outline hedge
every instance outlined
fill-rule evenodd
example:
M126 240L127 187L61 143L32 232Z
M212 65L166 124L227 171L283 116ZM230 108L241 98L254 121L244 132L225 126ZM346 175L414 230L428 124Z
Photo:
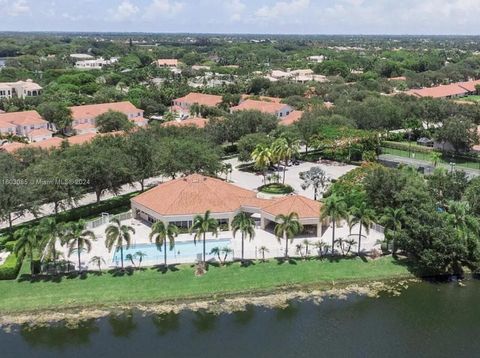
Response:
M259 191L264 193L275 194L288 194L293 192L295 190L289 185L277 183L271 183L262 186L258 188Z
M23 260L18 260L17 256L13 253L8 256L8 257L4 263L4 264L0 266L0 280L12 280L17 278L20 268L22 261Z
M411 145L407 143L398 142L384 141L383 140L382 145L383 147L400 150L421 153L430 153L435 150L433 147L427 147L421 146L414 144Z

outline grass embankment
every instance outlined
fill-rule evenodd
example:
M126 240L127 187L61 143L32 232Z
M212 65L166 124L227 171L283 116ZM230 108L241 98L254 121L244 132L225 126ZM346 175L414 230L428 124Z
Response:
M135 271L132 275L117 276L107 272L102 275L89 274L85 277L63 278L54 283L51 279L28 281L0 281L0 314L25 312L43 310L67 310L71 308L87 307L91 308L143 303L157 303L174 300L207 299L231 295L269 292L282 288L314 285L321 288L331 288L333 280L336 283L397 278L411 276L407 268L388 257L365 262L360 259L347 259L336 261L323 260L298 261L291 263L280 263L274 259L264 263L257 262L249 267L241 267L238 262L225 267L215 267L211 266L207 274L201 277L195 277L193 268L189 265L176 266L177 271L161 272L154 268L148 268L142 271Z

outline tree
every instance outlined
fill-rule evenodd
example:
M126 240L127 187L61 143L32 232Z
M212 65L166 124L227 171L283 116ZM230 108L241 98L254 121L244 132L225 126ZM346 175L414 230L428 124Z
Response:
M392 255L395 255L396 251L396 245L395 245L397 233L401 230L403 221L405 220L406 214L405 210L402 208L395 208L387 207L384 212L380 219L380 223L384 226L387 231L390 230L392 233ZM388 240L387 242L387 250L388 248Z
M285 179L286 169L291 158L298 154L299 144L298 140L287 136L285 136L277 139L273 142L272 147L272 152L275 156L284 161L283 176L283 184L285 184Z
M16 242L14 248L14 253L17 257L22 258L27 257L30 261L30 269L31 275L34 275L34 255L39 248L41 240L38 230L35 228L23 228L17 230L14 235Z
M480 177L474 177L469 183L464 193L464 200L468 202L471 209L472 213L478 217L480 217Z
M124 265L123 244L126 243L126 249L128 249L131 243L132 236L131 235L135 234L135 229L130 226L126 225L122 225L118 219L115 218L110 221L111 223L105 230L106 237L105 242L107 248L110 253L113 247L120 248L121 258L121 269L124 270Z
M276 225L274 231L278 239L283 238L286 244L285 249L285 258L288 258L288 241L293 242L293 238L297 235L303 230L303 225L299 222L299 218L297 213L292 212L287 215L282 214L278 215L275 219Z
M64 238L69 248L68 255L69 256L76 251L78 260L78 271L81 272L81 255L82 251L91 252L92 242L96 240L95 234L91 230L86 230L86 226L85 221L81 220L78 222L73 222L67 225L65 234Z
M263 171L263 181L265 185L266 183L266 171L271 162L272 153L270 148L268 146L259 144L255 148L251 155L252 158L255 162L255 167Z
M164 256L164 267L167 268L167 239L169 242L170 250L173 250L175 243L175 239L178 235L178 227L171 223L167 225L161 221L157 221L152 225L151 232L149 236L150 242L154 241L160 251L163 244Z
M217 220L211 217L210 211L206 211L204 215L196 215L193 221L193 225L190 232L194 234L194 243L196 244L197 240L201 238L203 239L203 264L206 264L206 233L212 233L212 235L217 236L218 234L218 228L219 224Z
M269 251L269 249L265 246L261 246L260 248L259 246L258 252L259 250L259 254L260 252L262 256L262 262L265 262L265 253L268 253Z
M312 186L314 190L314 200L317 200L318 191L323 189L327 186L330 181L326 174L324 170L319 167L311 167L308 171L299 173L299 178L304 181L301 185L302 189L305 190Z
M93 265L98 266L98 269L101 274L102 271L101 266L102 264L106 264L105 260L100 256L94 256L88 261Z
M437 167L437 165L439 161L441 158L441 153L436 151L432 151L430 155L430 159L434 167Z
M233 251L229 247L225 247L221 248L217 247L211 248L210 255L216 255L218 258L220 264L222 267L225 263L228 255L229 254ZM221 256L223 253L223 259L222 256Z
M231 224L233 236L235 237L237 232L240 231L241 233L242 244L241 245L241 260L243 264L244 258L244 240L247 236L250 241L255 237L255 223L253 219L248 214L244 212L240 212L234 217Z
M354 207L351 213L353 217L353 224L359 224L358 248L358 253L360 256L361 250L362 228L364 227L367 234L369 233L369 230L375 218L375 213L372 209L368 208L366 203L362 202L359 207Z
M322 220L328 218L332 221L332 242L331 251L333 256L335 249L335 229L338 222L343 219L347 217L348 213L346 204L343 198L333 194L326 199L323 204L321 211L320 216Z
M134 127L134 125L128 118L124 113L116 111L110 110L109 111L100 115L96 119L96 125L100 133L105 133L117 131L128 130Z
M479 140L477 132L477 126L469 119L462 117L453 117L445 120L442 126L437 130L437 140L446 144L450 144L456 152L467 151L474 145L478 144Z
M44 102L38 106L38 111L44 119L55 126L61 132L65 133L66 129L72 125L72 114L70 109L65 103L61 102Z
M41 245L41 249L47 260L52 259L55 270L57 269L56 265L56 261L58 257L59 253L56 248L58 242L64 245L63 238L65 231L64 225L58 224L55 218L48 217L41 220L37 229L39 234L42 239Z
M251 160L251 154L255 149L257 145L262 145L268 147L272 144L272 140L267 134L263 133L251 133L253 134L248 134L239 139L237 143L238 160L242 162L247 162Z

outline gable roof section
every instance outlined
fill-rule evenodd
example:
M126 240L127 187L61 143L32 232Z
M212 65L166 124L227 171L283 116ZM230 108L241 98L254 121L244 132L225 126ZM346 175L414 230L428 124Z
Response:
M295 123L300 120L304 113L305 112L301 111L294 110L287 116L282 119L279 124L284 125L291 125Z
M270 102L247 99L238 105L231 108L232 111L251 110L257 110L261 112L271 114L275 114L279 112L286 107L290 107L286 104L278 103L274 102Z
M222 103L222 96L206 94L191 92L185 96L177 99L174 99L174 102L184 102L190 105L195 104L195 103L201 105L207 106L210 107L214 107Z
M20 126L29 125L43 125L49 123L43 119L37 111L32 110L32 111L13 112L5 113L0 114L0 123L9 123Z
M319 218L321 205L320 202L312 200L302 196L298 195L290 195L276 200L272 203L263 207L262 211L275 216L282 214L286 215L292 212L297 213L300 219L313 218Z
M72 114L72 118L74 119L95 118L102 114L107 112L110 110L121 112L126 114L130 113L143 112L143 111L137 108L131 103L127 101L122 102L108 103L77 106L70 107Z

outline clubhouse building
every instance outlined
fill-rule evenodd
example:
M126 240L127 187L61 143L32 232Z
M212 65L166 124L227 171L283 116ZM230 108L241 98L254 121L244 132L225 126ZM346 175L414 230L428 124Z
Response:
M131 199L132 212L135 218L150 223L161 221L168 223L172 223L181 228L191 228L195 215L203 215L206 211L210 211L212 217L218 220L220 224L226 225L230 228L234 216L240 212L250 213L259 227L266 230L272 230L276 223L276 216L282 214L287 215L292 212L298 213L300 223L304 226L304 233L320 238L326 229L322 224L319 217L321 203L299 195L293 195L272 199L266 199L258 198L256 193L221 180L197 174L173 180L160 185Z

